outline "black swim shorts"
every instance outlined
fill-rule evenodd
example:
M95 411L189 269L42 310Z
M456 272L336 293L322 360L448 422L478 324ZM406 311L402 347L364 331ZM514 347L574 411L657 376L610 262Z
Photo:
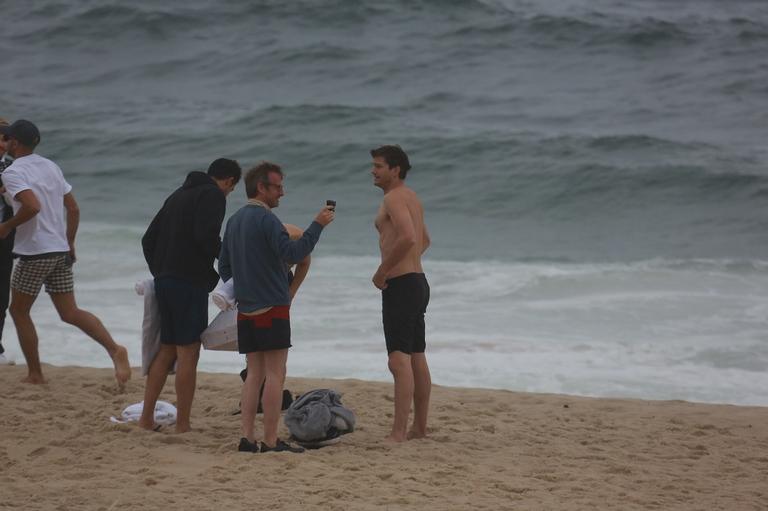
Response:
M189 345L200 341L200 335L208 327L208 294L206 290L196 286L188 281L180 278L166 276L155 279L155 295L157 300L160 317L161 332L160 339L162 344L179 345Z
M237 313L238 346L240 354L285 349L291 348L290 310L289 306L275 306L261 314L249 315Z
M424 317L430 296L430 289L424 273L410 273L387 280L387 286L382 292L382 302L383 324L386 343L388 353L400 351L406 354L421 353L425 352L425 324Z

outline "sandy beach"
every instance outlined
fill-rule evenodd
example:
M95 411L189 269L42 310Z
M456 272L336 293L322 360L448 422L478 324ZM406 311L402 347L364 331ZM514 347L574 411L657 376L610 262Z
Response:
M174 435L171 428L155 433L109 422L109 417L142 398L143 383L138 370L123 393L117 391L109 369L46 366L47 386L20 384L26 367L0 367L0 509L47 510L268 509L399 510L600 509L765 510L768 497L768 408L530 394L496 390L434 387L431 414L431 437L396 446L382 442L392 420L392 384L351 380L288 379L287 387L295 394L316 388L333 388L343 393L343 403L357 413L358 427L339 444L301 454L249 454L236 452L240 418L231 414L238 408L240 383L238 375L200 373L193 415L193 433ZM172 376L161 399L173 402Z

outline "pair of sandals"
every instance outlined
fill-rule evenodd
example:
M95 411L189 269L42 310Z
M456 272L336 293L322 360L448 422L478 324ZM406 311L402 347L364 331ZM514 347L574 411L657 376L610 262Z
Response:
M238 452L264 453L267 452L281 452L302 453L306 450L303 447L293 446L278 438L274 447L269 447L263 442L251 442L244 437L240 439L238 447Z

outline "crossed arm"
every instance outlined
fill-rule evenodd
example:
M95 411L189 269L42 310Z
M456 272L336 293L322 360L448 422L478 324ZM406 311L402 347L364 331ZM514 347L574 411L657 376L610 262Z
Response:
M21 204L15 215L5 222L0 224L0 238L4 239L17 227L31 220L40 212L41 206L37 197L32 190L27 189L16 194L15 199ZM79 207L72 193L70 192L63 196L63 204L66 211L66 236L70 248L70 252L73 262L75 261L75 239L79 224Z
M41 206L38 199L32 190L28 189L20 192L14 198L20 202L21 206L14 216L7 220L6 222L0 223L0 238L5 238L17 227L35 217L40 211Z

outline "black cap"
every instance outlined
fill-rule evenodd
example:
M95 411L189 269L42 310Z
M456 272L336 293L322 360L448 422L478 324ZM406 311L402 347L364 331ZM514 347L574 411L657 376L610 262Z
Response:
M40 142L40 133L37 127L30 121L21 119L16 121L9 126L0 126L0 133L18 141L25 146L33 148Z

